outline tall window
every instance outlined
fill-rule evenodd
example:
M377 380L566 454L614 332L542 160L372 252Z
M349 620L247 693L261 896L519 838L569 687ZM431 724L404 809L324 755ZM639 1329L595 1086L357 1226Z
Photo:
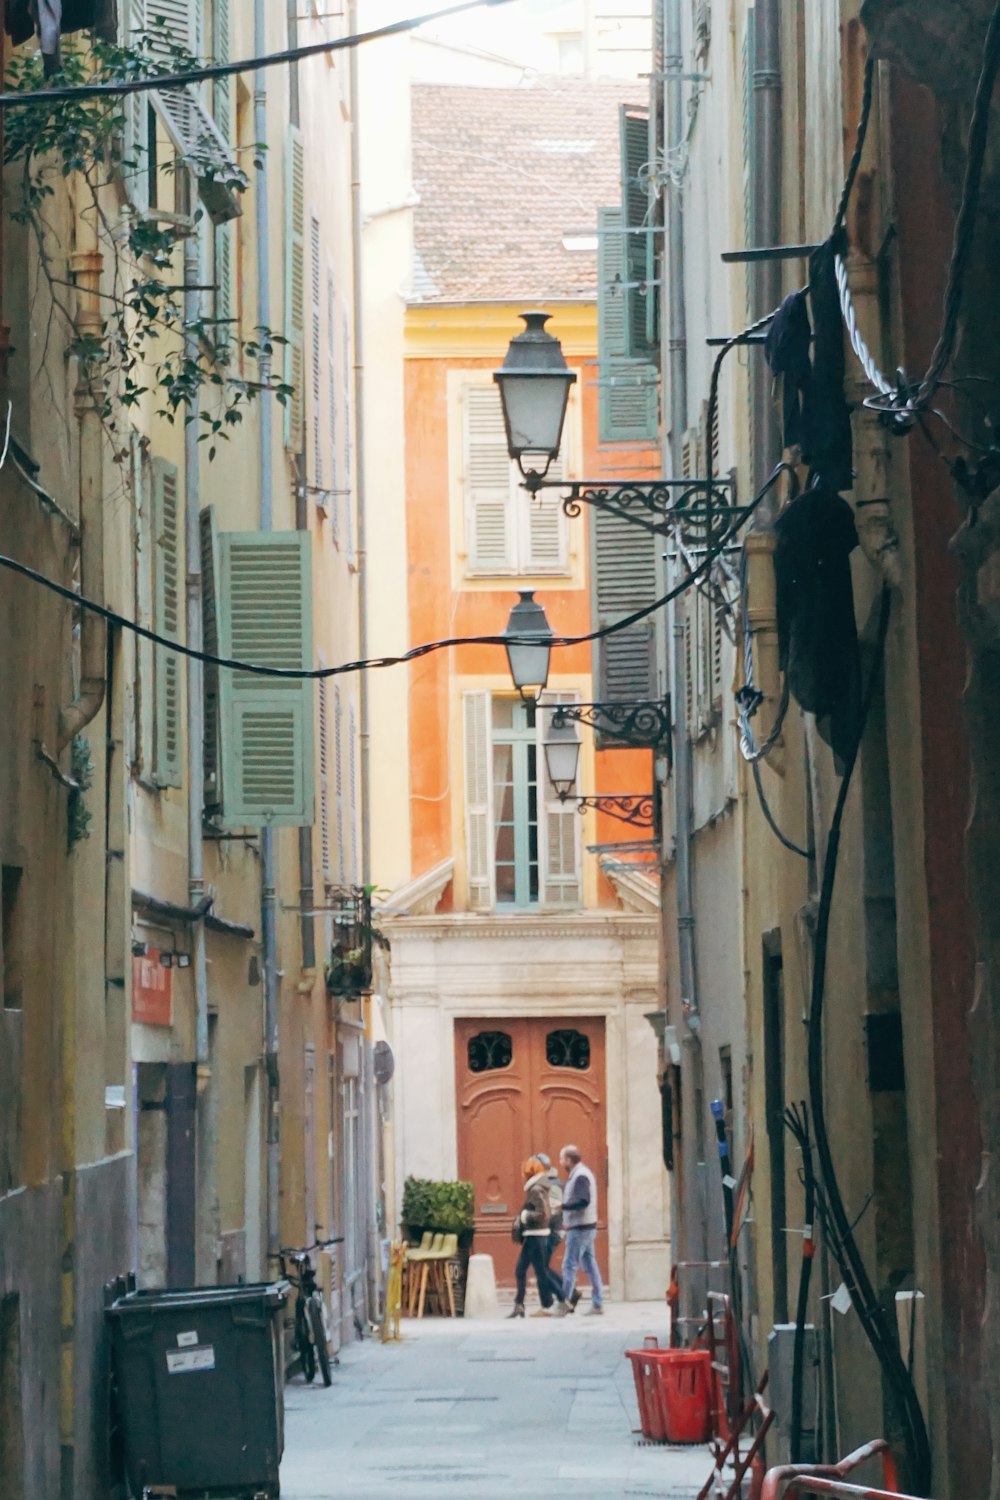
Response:
M499 393L495 384L468 383L463 387L460 399L462 431L461 476L464 506L466 569L471 576L520 576L564 575L569 571L567 527L558 491L542 490L532 500L523 488L516 466L510 461ZM547 471L551 479L567 474L565 437L563 450Z
M549 694L539 709L516 698L477 692L465 694L464 709L469 905L476 910L497 907L576 906L581 902L579 821L575 801L560 802L547 776L543 746L545 729L553 707L560 701L572 701L572 695Z

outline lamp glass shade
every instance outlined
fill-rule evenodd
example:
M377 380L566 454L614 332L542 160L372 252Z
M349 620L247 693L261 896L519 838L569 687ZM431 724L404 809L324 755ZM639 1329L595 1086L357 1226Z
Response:
M577 781L581 743L573 723L563 723L559 725L548 724L544 740L544 751L548 778L560 797L570 796Z
M503 636L512 680L514 685L523 696L534 696L543 691L547 683L553 635L543 608L535 599L532 591L521 591L518 601L513 607Z
M531 452L553 458L558 456L570 389L578 377L566 364L559 341L545 331L544 325L550 315L543 312L521 313L526 325L524 332L512 338L503 366L493 374L499 388L510 456L514 461Z

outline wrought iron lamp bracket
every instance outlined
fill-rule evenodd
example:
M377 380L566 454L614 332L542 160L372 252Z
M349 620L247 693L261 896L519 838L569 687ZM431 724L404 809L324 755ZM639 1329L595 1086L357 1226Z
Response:
M610 794L589 796L567 793L558 795L561 802L574 801L577 805L577 811L582 815L588 810L598 811L634 827L651 828L655 826L655 798L652 794L642 795Z
M657 535L668 535L679 526L693 536L710 539L717 530L726 531L737 513L735 472L710 479L703 477L671 477L648 481L628 481L615 485L605 481L548 479L544 472L523 471L523 486L533 498L542 490L556 489L563 492L562 511L570 518L577 518L585 505L617 517Z
M669 761L671 757L671 705L669 697L660 700L561 704L552 713L552 729L560 729L572 723L580 723L597 731L600 735L620 740L638 748L646 748L664 753Z

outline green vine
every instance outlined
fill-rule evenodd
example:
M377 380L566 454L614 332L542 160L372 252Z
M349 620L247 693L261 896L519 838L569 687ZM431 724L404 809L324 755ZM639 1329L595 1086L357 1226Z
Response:
M95 768L91 755L89 740L81 733L73 738L71 750L71 776L76 785L70 790L68 800L68 830L67 837L68 849L71 853L76 844L90 836L89 827L92 820L92 814L85 804L85 794L92 787Z
M4 162L21 166L19 197L11 208L12 217L32 230L55 308L65 320L71 348L98 398L101 417L114 434L119 410L135 407L152 392L158 415L173 423L179 412L190 421L189 409L204 393L214 398L198 411L211 459L218 440L228 438L250 402L266 389L285 405L293 388L259 367L285 339L268 327L258 327L250 339L235 337L232 321L208 315L185 321L181 246L191 229L153 210L146 214L111 207L129 175L148 169L149 163L125 154L127 95L45 101L5 113ZM151 78L198 65L195 57L174 42L168 28L160 21L125 47L94 39L88 48L65 48L59 73L46 79L40 54L18 54L9 61L6 84L12 91ZM72 288L57 230L48 217L60 183L73 178L85 182L101 249L114 270L111 288L100 293L107 312L99 332L79 338L67 294ZM157 167L163 173L191 168L202 181L217 182L234 196L245 192L250 181L240 167L222 161L211 140L202 137L183 157ZM256 380L243 375L246 365L257 366ZM193 216L195 231L205 212L199 207Z

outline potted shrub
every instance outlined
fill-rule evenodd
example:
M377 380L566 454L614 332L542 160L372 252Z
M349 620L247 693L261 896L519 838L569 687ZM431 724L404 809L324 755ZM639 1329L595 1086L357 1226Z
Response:
M448 1269L451 1276L457 1312L461 1312L464 1304L465 1282L474 1229L474 1188L471 1182L418 1179L411 1176L406 1179L403 1196L402 1217L405 1233L411 1243L419 1244L425 1232L438 1233L455 1233L458 1237L459 1255Z

